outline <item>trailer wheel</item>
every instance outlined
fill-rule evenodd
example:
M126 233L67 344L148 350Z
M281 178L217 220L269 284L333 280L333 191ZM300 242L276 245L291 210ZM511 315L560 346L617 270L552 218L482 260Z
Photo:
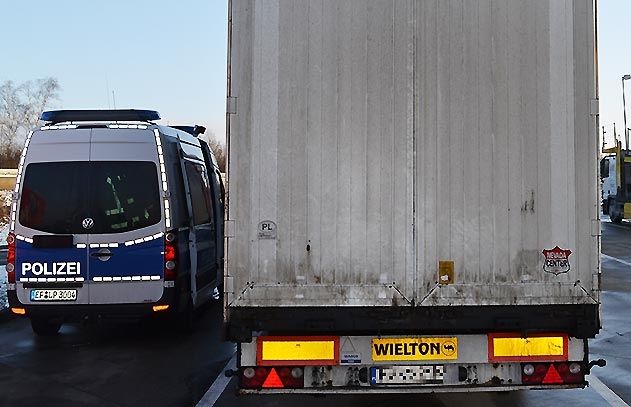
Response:
M51 318L31 317L30 319L33 332L38 336L52 336L57 335L62 325L63 321L62 319L55 318Z

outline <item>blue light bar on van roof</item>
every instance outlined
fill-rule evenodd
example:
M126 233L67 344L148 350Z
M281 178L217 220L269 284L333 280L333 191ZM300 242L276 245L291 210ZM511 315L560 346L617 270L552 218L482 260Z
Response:
M150 121L159 120L160 116L157 111L149 110L140 110L129 109L125 110L68 110L46 111L42 113L41 118L42 121L53 123L70 122L86 122L103 121L107 122L120 121L141 121L145 122Z

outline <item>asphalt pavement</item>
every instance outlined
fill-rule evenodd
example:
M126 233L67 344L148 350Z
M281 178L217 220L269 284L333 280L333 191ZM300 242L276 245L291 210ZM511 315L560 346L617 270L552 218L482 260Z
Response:
M193 406L198 402L234 352L235 345L222 341L221 324L221 304L217 300L206 308L197 323L197 330L191 335L175 333L167 321L145 321L137 323L65 324L57 338L37 338L32 333L27 319L14 319L0 325L0 406L66 406Z
M203 405L228 406L282 406L321 407L323 403L335 406L382 406L386 405L459 406L549 406L570 405L574 407L589 406L631 406L631 327L628 314L631 309L631 225L618 226L603 222L602 259L603 273L603 331L590 343L592 359L603 358L607 360L606 368L594 368L588 389L544 391L524 391L501 394L496 393L346 396L332 395L319 397L299 395L259 396L236 396L236 379L228 379L222 374L226 364L233 362L234 345L223 341L221 329L221 303L213 302L204 311L197 322L197 330L191 335L175 334L165 322L147 321L129 324L68 324L63 327L60 336L52 338L35 338L26 319L12 319L0 325L0 406L170 406L195 406L203 396Z

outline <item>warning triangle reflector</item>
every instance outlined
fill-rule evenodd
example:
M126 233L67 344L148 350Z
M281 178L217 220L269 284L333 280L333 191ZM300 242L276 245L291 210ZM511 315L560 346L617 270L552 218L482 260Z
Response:
M275 368L272 368L262 386L264 388L282 388L285 386L284 385L277 373Z
M542 382L542 384L564 384L563 379L562 379L554 365L551 364Z

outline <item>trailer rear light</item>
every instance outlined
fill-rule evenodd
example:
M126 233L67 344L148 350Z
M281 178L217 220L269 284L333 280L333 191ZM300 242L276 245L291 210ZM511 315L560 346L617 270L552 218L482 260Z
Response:
M291 372L293 378L294 377L296 379L302 378L304 374L304 373L303 369L299 367L294 367Z
M527 376L531 376L534 374L535 370L534 366L531 364L527 364L523 366L523 374Z
M165 233L164 246L164 276L165 280L170 281L175 280L177 271L177 249L176 234L172 232Z
M246 389L268 389L291 388L304 388L304 371L301 367L284 367L246 367L241 369L240 380L240 387Z
M579 384L584 382L584 375L582 366L578 363L539 363L537 364L526 364L522 365L522 383L527 385L550 384Z
M569 367L569 370L571 374L579 374L581 371L582 370L580 364L576 363L572 363Z
M7 279L9 284L16 284L15 267L16 243L15 233L9 233L7 237L8 249L6 269L7 273Z
M261 388L283 388L285 387L283 382L279 376L277 372L276 368L271 368L267 377L263 383Z
M256 372L254 368L250 367L243 369L243 377L247 379L251 379L255 377Z

